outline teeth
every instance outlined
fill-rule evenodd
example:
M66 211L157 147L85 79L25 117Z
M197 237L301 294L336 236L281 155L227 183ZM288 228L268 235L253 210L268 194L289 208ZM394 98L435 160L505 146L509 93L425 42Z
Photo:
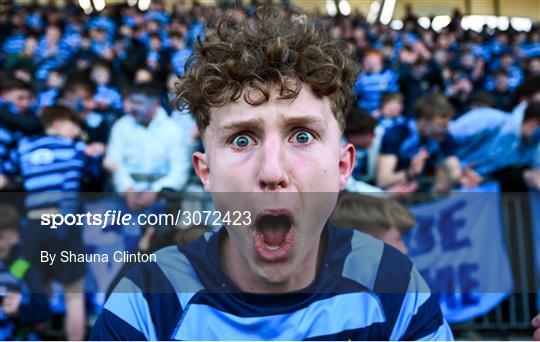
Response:
M275 250L279 249L280 246L276 245L269 245L265 243L266 246L271 250Z

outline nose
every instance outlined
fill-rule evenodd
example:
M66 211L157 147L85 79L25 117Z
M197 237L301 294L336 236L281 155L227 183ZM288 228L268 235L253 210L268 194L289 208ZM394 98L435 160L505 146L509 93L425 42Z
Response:
M278 191L287 189L289 185L288 165L284 151L283 143L277 137L269 138L265 139L261 151L260 162L258 172L258 180L259 186L262 191Z

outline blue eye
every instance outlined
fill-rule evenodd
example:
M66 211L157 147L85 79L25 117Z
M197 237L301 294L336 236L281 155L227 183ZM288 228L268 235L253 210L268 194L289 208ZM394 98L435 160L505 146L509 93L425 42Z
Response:
M239 135L233 139L232 144L235 146L233 147L243 148L249 145L252 139L247 135Z
M309 143L313 139L313 135L310 133L306 131L298 131L293 135L294 142L301 144L305 144Z

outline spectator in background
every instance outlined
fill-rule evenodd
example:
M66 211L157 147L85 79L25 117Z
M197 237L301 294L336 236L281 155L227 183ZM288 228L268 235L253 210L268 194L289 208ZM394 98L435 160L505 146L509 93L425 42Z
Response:
M448 79L446 80L447 82L445 95L447 96L449 100L456 109L458 113L463 113L467 109L470 104L470 97L473 91L474 87L473 83L467 73L457 69L451 71Z
M456 154L462 161L463 165L472 168L483 177L491 176L499 180L503 191L515 191L526 190L523 180L523 169L532 167L539 148L540 138L540 102L530 102L522 115L509 115L504 112L489 108L477 108L465 114L450 125L450 131L456 142Z
M8 120L7 124L0 122L0 189L8 187L12 188L13 182L6 176L13 173L12 166L9 162L10 153L16 146L20 138L31 132L33 133L37 131L35 127L37 119L30 107L33 100L33 90L29 84L12 77L2 80L0 91L0 112L2 116L7 116ZM8 122L11 117L13 122Z
M170 63L172 67L172 71L178 75L183 77L184 73L185 65L188 59L192 52L192 49L186 46L183 35L181 33L173 32L170 37L171 51L171 59Z
M24 82L13 77L9 77L5 80L2 80L0 98L0 105L6 106L11 112L22 115L31 115L32 114L31 106L34 100L34 91L30 84Z
M122 25L119 30L119 39L115 42L114 49L117 56L114 62L115 68L119 73L115 73L117 84L121 89L130 85L131 85L137 69L144 67L146 56L146 50L144 45L136 39L133 28L128 25Z
M25 138L21 140L15 153L11 155L11 163L22 178L24 188L29 194L25 200L27 220L22 230L25 252L32 264L39 269L47 280L58 280L64 285L66 302L66 332L68 339L82 340L85 335L85 314L83 281L86 269L83 264L58 262L50 266L46 263L41 262L41 251L58 254L63 250L68 250L74 253L84 253L81 230L63 226L56 229L50 229L41 225L42 214L57 214L78 213L79 209L76 201L84 177L88 175L97 175L100 171L101 157L104 152L103 145L95 144L88 145L76 140L80 133L80 119L75 112L65 106L52 106L43 110L40 118L46 135Z
M356 151L355 156L355 162L351 179L354 179L355 181L370 182L374 181L375 175L376 161L378 156L378 152L371 149L373 141L375 137L375 128L377 124L377 120L371 116L367 111L357 108L350 110L346 117L346 123L344 133L344 137L348 143L354 145Z
M96 142L103 144L107 142L111 128L116 116L109 116L96 110L97 106L94 100L97 88L95 83L85 74L72 74L67 80L57 101L57 103L68 106L74 110L81 120L81 126L85 135L84 139L91 143Z
M499 109L506 112L510 112L512 109L512 93L510 90L508 82L508 74L504 71L499 71L493 74L494 81L494 87L491 93L495 101L495 108Z
M433 58L431 53L421 41L417 41L413 43L406 43L404 47L399 54L399 76L400 88L405 98L405 104L404 113L406 117L414 117L414 103L421 97L435 90L440 92L443 88L442 69L435 58Z
M88 72L93 64L98 60L98 56L92 49L92 41L90 35L87 33L82 33L81 40L79 48L71 57L69 62L66 67L69 74L76 73Z
M13 70L19 68L23 68L33 73L35 67L34 62L35 55L38 45L38 40L36 36L32 35L28 35L25 40L24 46L24 50L14 53L8 54L7 59L5 65L5 70Z
M439 94L430 94L419 99L415 107L416 111L416 119L393 127L387 130L384 135L381 146L381 154L378 162L377 173L377 185L383 188L412 181L421 176L436 176L435 183L436 188L442 190L448 190L459 180L461 173L459 161L455 156L453 139L448 132L448 124L454 114L454 110L445 97Z
M56 101L59 94L66 80L66 75L62 71L62 69L52 69L48 74L45 87L42 91L38 93L37 98L37 102L38 108L41 108L53 105Z
M362 66L362 70L358 77L354 87L354 92L357 98L357 107L367 110L368 112L373 113L380 107L380 101L383 93L388 92L395 92L399 90L398 85L398 75L392 70L383 68L384 56L382 52L378 50L368 50L363 57Z
M146 57L146 63L145 67L154 74L155 79L158 84L164 84L167 76L170 59L169 51L163 48L163 43L161 37L157 34L152 34L149 38L149 46L148 51Z
M346 123L344 133L344 139L343 143L351 143L355 148L355 162L352 174L348 181L346 190L352 192L360 192L377 196L386 196L386 192L380 188L374 186L376 166L379 155L378 145L374 145L373 141L377 138L376 131L377 120L364 110L356 108L352 108L348 113L346 117ZM388 192L398 195L416 191L416 183L408 182L389 187Z
M117 88L112 86L112 76L110 66L104 62L98 62L92 66L90 76L92 80L97 86L96 93L93 99L96 105L96 109L102 112L120 112L122 109L122 98Z
M395 200L380 198L353 193L344 192L340 195L335 209L330 219L333 224L338 226L354 228L383 241L406 255L408 250L402 239L402 235L412 229L415 222L414 218L407 208Z
M161 95L158 88L151 84L143 84L130 90L124 103L126 114L115 123L112 129L106 161L106 165L113 175L113 182L116 191L124 195L128 206L134 210L146 208L156 200L157 193L164 188L181 189L187 180L189 170L190 150L183 138L184 134L177 123L169 117L164 109L159 105Z
M538 314L532 321L532 326L535 330L532 338L534 341L540 341L540 314Z
M36 77L37 81L43 81L47 79L48 74L51 69L62 67L67 63L71 53L70 49L61 38L62 38L62 31L59 25L53 24L49 24L46 28L44 36L40 40L35 53Z
M402 114L403 112L403 95L399 93L386 93L382 95L381 101L380 114L378 118L378 127L382 127L383 131L392 127L399 124L402 124L406 121Z
M43 280L40 272L27 261L24 254L19 232L19 216L15 208L10 205L2 203L0 207L0 260L0 340L38 340L40 332L49 318L49 308Z

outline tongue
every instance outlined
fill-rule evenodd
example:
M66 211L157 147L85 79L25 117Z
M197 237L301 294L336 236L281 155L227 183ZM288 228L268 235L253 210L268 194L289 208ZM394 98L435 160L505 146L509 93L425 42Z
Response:
M278 246L282 245L285 240L287 233L288 229L284 227L265 227L267 228L263 229L262 236L263 234L263 240L267 245Z

